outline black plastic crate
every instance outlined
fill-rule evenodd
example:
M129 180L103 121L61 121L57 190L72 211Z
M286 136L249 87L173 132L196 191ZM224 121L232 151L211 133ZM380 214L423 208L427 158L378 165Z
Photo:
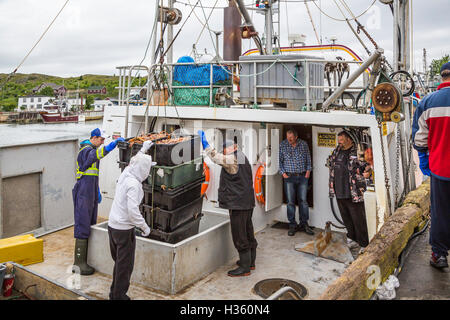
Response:
M137 154L140 149L142 148L142 144L134 143L130 148L130 143L127 141L119 141L117 145L119 150L119 161L128 164L131 158L132 157Z
M153 199L152 196L152 186L146 183L143 184L144 196L144 204L151 206L153 201L155 207L158 207L164 210L174 210L187 204L195 200L201 196L201 190L202 184L206 179L203 177L195 181L186 185L172 189L163 190L159 187L155 187L153 191Z
M128 162L124 162L118 161L119 167L121 170L122 173L126 167L126 165L127 167L129 163Z
M159 241L174 244L182 241L197 234L198 235L200 222L202 214L201 214L196 218L192 219L172 232L166 232L156 229L152 229L150 234L148 238Z
M191 139L175 144L163 144L155 143L147 152L159 166L174 166L191 161L201 156L200 136L196 135L180 135L180 137L191 137ZM119 153L119 161L129 163L130 159L142 148L142 144L138 143L134 143L131 148L129 141L121 141L118 143ZM156 153L154 152L156 147Z
M152 212L152 207L148 205L142 205L144 215L146 222L150 227L153 225L153 228L166 232L170 232L174 231L182 225L188 221L199 216L201 214L202 208L203 198L199 196L197 199L185 205L174 210L165 210L157 207L153 208L153 215Z
M155 143L150 149L147 154L151 155L158 166L175 166L184 163L189 162L201 156L200 136L196 135L181 135L178 137L191 137L191 139L175 144L167 144Z

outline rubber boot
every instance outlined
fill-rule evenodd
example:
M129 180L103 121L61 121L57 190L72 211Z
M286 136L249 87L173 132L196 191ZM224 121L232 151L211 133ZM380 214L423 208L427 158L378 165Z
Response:
M251 251L251 255L250 270L255 270L256 251L256 248L252 248ZM239 259L236 263L239 267L240 265L240 260Z
M75 247L74 262L74 266L72 270L73 273L77 272L75 266L79 268L79 271L81 275L92 275L95 271L95 269L88 265L87 262L88 239L76 239Z
M249 276L250 274L250 270L251 254L250 250L248 250L239 253L240 258L239 263L240 263L239 267L235 269L228 272L228 276L234 277L245 276Z

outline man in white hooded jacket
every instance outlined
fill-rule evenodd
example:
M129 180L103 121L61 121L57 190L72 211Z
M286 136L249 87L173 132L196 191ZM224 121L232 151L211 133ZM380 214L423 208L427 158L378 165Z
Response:
M130 164L124 169L117 182L115 195L109 216L108 227L108 231L111 255L115 263L113 273L113 279L109 296L110 300L127 300L131 299L126 295L130 284L130 280L134 265L135 249L136 244L135 231L135 226L142 231L142 236L147 237L150 233L150 228L146 223L140 212L139 207L142 201L144 194L142 187L142 183L149 175L151 166L157 163L152 163L152 157L144 153L154 144L150 141L145 141L139 153L130 159Z

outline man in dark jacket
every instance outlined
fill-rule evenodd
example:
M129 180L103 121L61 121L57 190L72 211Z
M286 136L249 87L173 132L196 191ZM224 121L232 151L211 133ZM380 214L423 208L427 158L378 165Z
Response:
M74 236L76 240L75 247L73 272L78 272L82 275L92 275L96 270L87 264L87 256L88 240L90 233L90 226L96 223L98 206L101 201L101 194L99 188L99 172L100 160L116 147L118 141L123 141L123 138L118 138L106 146L101 147L106 137L102 129L96 128L91 133L91 138L81 142L79 152L77 158L77 168L76 177L77 181L72 191L74 206Z
M449 145L450 137L450 63L445 63L441 69L441 74L443 82L438 86L437 91L430 94L422 100L414 115L412 136L415 148L418 152L420 163L420 168L423 174L431 177L431 207L430 212L431 218L430 237L429 241L432 248L432 255L429 263L434 267L439 269L448 267L447 256L450 249L450 149Z
M208 145L204 131L199 131L204 149L213 162L222 166L218 194L219 206L229 210L230 217L231 231L234 245L239 254L240 260L237 262L238 268L229 271L228 275L233 277L250 275L250 270L255 270L255 265L257 241L254 236L254 232L252 220L252 215L255 205L252 173L252 169L248 160L233 141L227 140L223 146L223 154L217 153L215 149Z
M350 247L358 245L362 248L360 252L367 246L369 241L364 202L364 194L366 187L365 175L367 178L371 169L369 164L362 160L358 159L356 148L351 138L347 132L343 131L338 134L338 147L335 149L330 157L330 168L329 191L330 197L336 197L340 213L345 226L347 230L348 243Z

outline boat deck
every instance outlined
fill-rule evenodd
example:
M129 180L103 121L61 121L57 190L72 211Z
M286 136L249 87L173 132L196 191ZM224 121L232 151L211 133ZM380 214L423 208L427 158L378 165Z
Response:
M235 267L235 259L213 272L194 284L175 295L170 295L132 283L128 292L131 299L185 299L200 300L233 299L237 300L246 299L263 299L252 290L256 283L262 280L272 278L282 278L295 281L305 286L308 290L307 299L317 299L333 281L341 275L346 268L344 264L303 253L294 250L295 245L312 240L314 236L298 233L292 237L287 236L287 229L278 227L268 227L256 234L256 238L259 243L256 262L256 270L252 272L251 276L235 278L227 277L227 271ZM74 242L73 235L73 226L44 236L44 262L28 266L29 269L65 285L71 277L71 268L73 261ZM81 292L98 299L108 299L109 289L112 281L111 276L97 272L92 276L81 276ZM106 221L100 218L99 222ZM316 228L314 232L320 232Z

